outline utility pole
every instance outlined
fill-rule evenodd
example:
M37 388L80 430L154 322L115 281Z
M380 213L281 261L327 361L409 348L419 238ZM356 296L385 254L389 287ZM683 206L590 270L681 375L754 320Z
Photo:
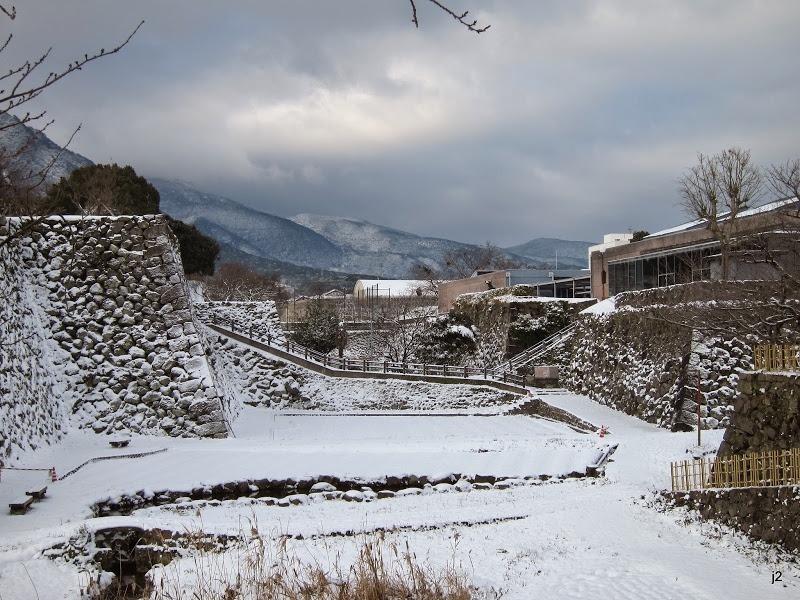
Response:
M701 418L701 373L698 369L697 388L697 441L698 449L701 445L701 429L702 425Z

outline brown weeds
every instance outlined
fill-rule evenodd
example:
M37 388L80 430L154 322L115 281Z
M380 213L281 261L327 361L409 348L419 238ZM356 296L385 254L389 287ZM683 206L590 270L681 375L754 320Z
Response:
M289 538L285 536L273 540L259 533L256 522L251 520L246 536L243 531L239 549L220 553L210 551L202 541L207 538L201 532L193 532L185 538L193 542L189 550L194 566L180 571L176 564L155 570L149 600L405 600L472 600L478 596L470 585L464 569L456 561L454 544L454 555L445 567L435 567L420 561L406 542L391 541L386 533L366 535L359 541L358 550L352 565L344 565L338 553L329 567L324 567L314 558L302 559L288 545ZM182 572L188 581L181 582Z

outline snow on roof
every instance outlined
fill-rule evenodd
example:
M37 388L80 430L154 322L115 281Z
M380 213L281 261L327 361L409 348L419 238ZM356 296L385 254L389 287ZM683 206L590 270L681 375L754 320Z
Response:
M737 218L747 217L760 214L771 212L798 202L798 197L792 197L779 200L748 209L739 213ZM704 219L698 219L677 226L659 231L645 237L652 238L702 227L707 221ZM724 219L728 213L719 214L719 219Z

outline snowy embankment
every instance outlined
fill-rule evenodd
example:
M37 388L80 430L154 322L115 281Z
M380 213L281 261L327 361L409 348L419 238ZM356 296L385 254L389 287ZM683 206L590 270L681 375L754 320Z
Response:
M225 386L226 394L235 400L238 408L228 410L233 415L241 404L277 408L343 412L385 410L462 413L467 414L497 414L518 406L527 397L480 384L480 382L442 385L428 382L387 379L328 377L260 351L204 327L206 342L211 349L211 360L217 379Z

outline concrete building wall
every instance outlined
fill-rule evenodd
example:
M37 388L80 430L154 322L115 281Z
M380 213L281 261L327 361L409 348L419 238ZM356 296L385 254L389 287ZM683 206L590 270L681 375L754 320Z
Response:
M445 313L449 311L458 296L466 293L481 292L491 289L504 288L506 283L505 279L506 271L500 270L469 278L444 283L439 286L439 302L438 307L439 313Z

